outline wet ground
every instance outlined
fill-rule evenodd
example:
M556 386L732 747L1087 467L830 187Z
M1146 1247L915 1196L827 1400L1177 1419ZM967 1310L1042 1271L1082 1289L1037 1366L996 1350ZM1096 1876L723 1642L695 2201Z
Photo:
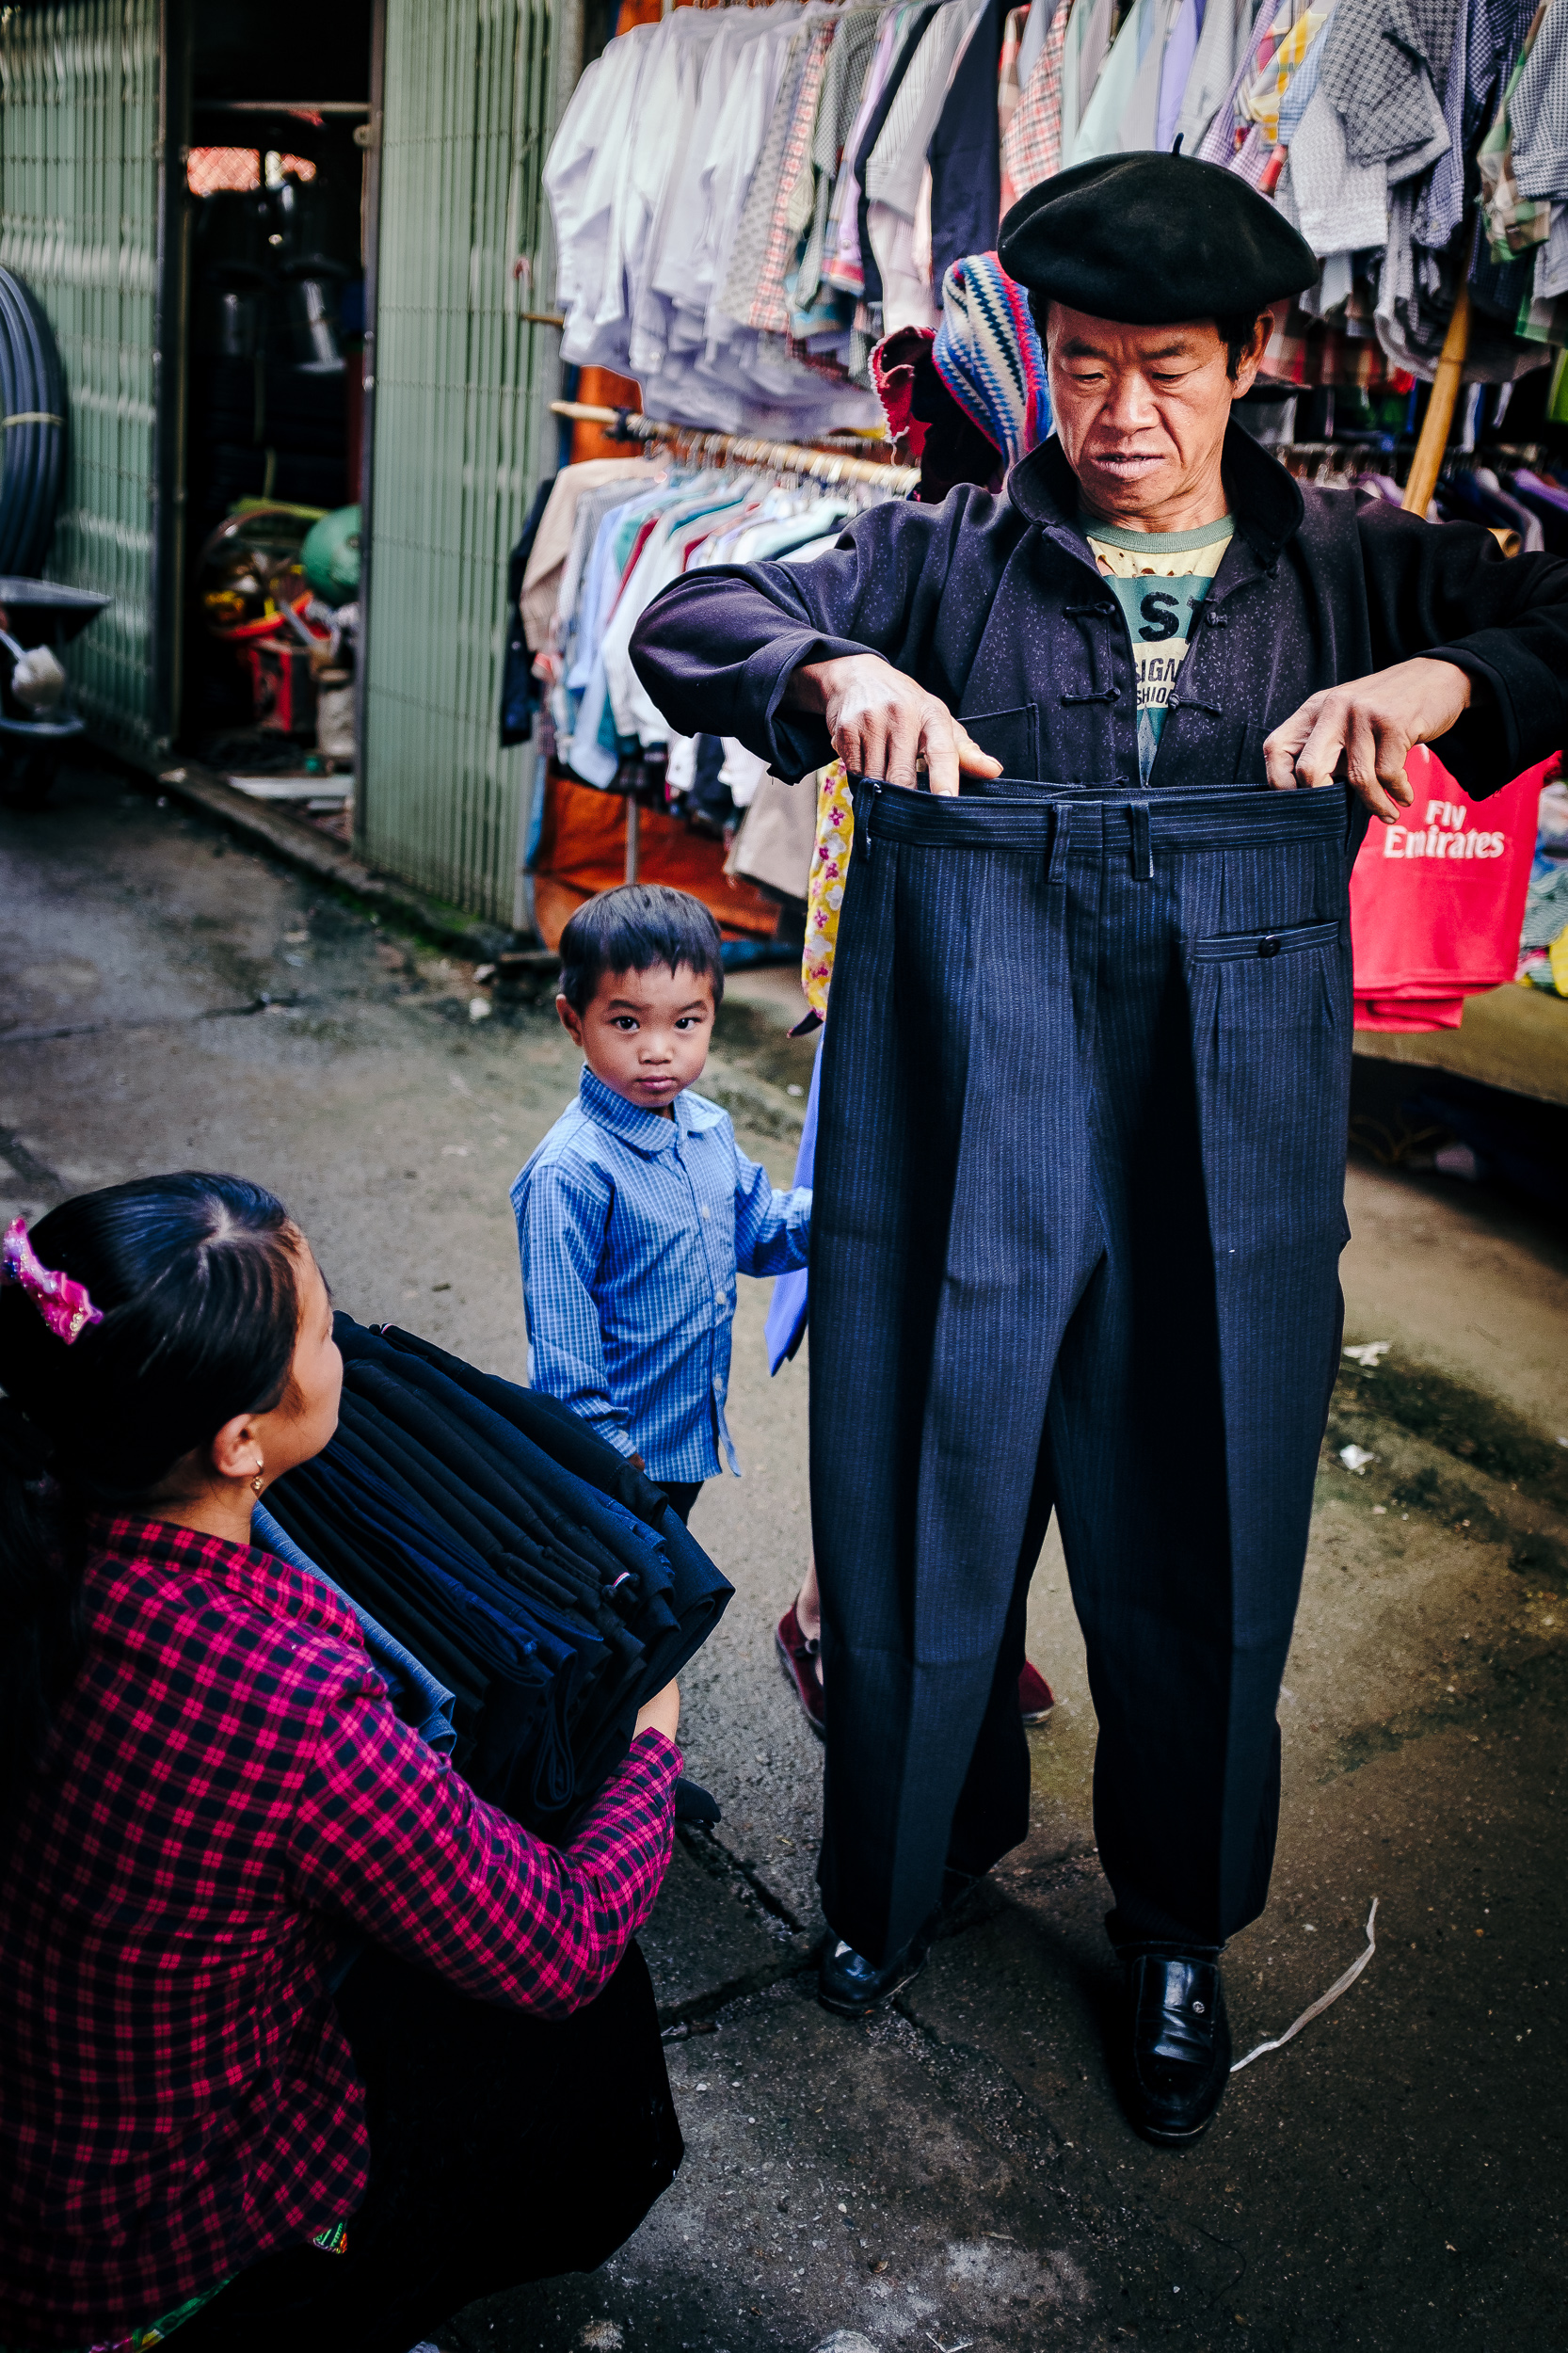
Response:
M738 1587L728 1616L684 1678L687 1763L724 1804L721 1831L682 1844L648 1933L689 2156L676 2187L605 2272L477 2305L440 2332L447 2353L566 2353L567 2348L1012 2353L1048 2345L1411 2348L1544 2348L1566 2335L1563 1796L1568 1793L1568 1246L1538 1213L1500 1193L1354 1164L1348 1178L1347 1345L1388 1344L1370 1365L1347 1357L1325 1448L1298 1633L1281 1702L1287 1770L1279 1857L1269 1912L1230 1948L1226 1977L1239 2054L1279 2033L1362 1952L1375 1897L1377 1951L1356 1984L1297 2040L1238 2074L1208 2140L1178 2157L1146 2149L1120 2121L1101 2048L1111 1978L1089 1801L1094 1720L1054 1530L1034 1582L1029 1642L1060 1704L1036 1734L1032 1836L971 1901L892 2014L867 2026L834 2021L811 1998L820 1755L775 1666L771 1627L796 1585L807 1549L805 1359L768 1382L760 1347L766 1287L743 1285L731 1414L747 1477L709 1486L692 1524ZM236 1168L279 1189L312 1237L341 1304L364 1320L391 1316L515 1378L524 1358L507 1184L574 1086L576 1061L545 1008L488 1009L471 971L115 777L80 774L43 814L0 820L0 1218L130 1174L186 1164ZM786 1181L810 1049L782 1037L798 1006L786 975L762 974L731 988L714 1073L751 1149Z

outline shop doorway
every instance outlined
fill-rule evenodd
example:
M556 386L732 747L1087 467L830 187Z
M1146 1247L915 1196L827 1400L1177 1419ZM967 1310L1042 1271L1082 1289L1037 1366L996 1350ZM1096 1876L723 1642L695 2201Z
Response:
M340 0L328 10L300 0L232 0L221 10L197 10L194 23L188 185L188 331L185 349L184 555L180 737L183 748L255 797L282 803L346 840L351 828L356 763L355 704L360 648L361 511L367 420L364 355L375 232L374 0Z

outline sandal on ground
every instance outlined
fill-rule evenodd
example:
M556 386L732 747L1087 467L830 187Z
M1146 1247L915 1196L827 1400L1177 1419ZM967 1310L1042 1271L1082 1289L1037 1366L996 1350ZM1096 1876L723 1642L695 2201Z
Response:
M824 1697L820 1668L820 1638L806 1638L801 1632L792 1603L776 1624L776 1644L784 1673L791 1685L797 1703L812 1732L820 1738L824 1736Z

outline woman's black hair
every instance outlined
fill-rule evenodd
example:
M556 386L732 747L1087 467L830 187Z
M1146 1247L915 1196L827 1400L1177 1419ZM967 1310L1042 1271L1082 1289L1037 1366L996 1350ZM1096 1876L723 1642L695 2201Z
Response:
M40 1263L82 1282L104 1318L67 1345L47 1326L31 1294L16 1284L0 1285L0 1821L5 1817L38 1759L56 1708L79 1663L79 1592L88 1512L135 1510L175 1465L237 1415L272 1410L284 1396L298 1326L297 1234L281 1204L264 1189L230 1176L184 1172L133 1181L79 1196L50 1211L30 1232Z
M723 997L722 942L718 924L706 906L691 894L664 886L631 884L607 890L581 906L567 923L560 941L562 963L560 992L579 1015L588 1007L605 972L645 971L664 964L673 973L683 966L712 981L715 1009Z

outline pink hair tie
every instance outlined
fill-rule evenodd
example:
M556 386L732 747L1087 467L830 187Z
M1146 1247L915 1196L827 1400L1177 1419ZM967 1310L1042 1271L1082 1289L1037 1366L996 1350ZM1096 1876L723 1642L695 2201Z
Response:
M104 1321L104 1314L94 1306L86 1287L64 1273L43 1267L32 1246L24 1220L19 1217L8 1226L0 1244L0 1284L12 1283L28 1292L47 1326L67 1347L72 1344L86 1328Z

